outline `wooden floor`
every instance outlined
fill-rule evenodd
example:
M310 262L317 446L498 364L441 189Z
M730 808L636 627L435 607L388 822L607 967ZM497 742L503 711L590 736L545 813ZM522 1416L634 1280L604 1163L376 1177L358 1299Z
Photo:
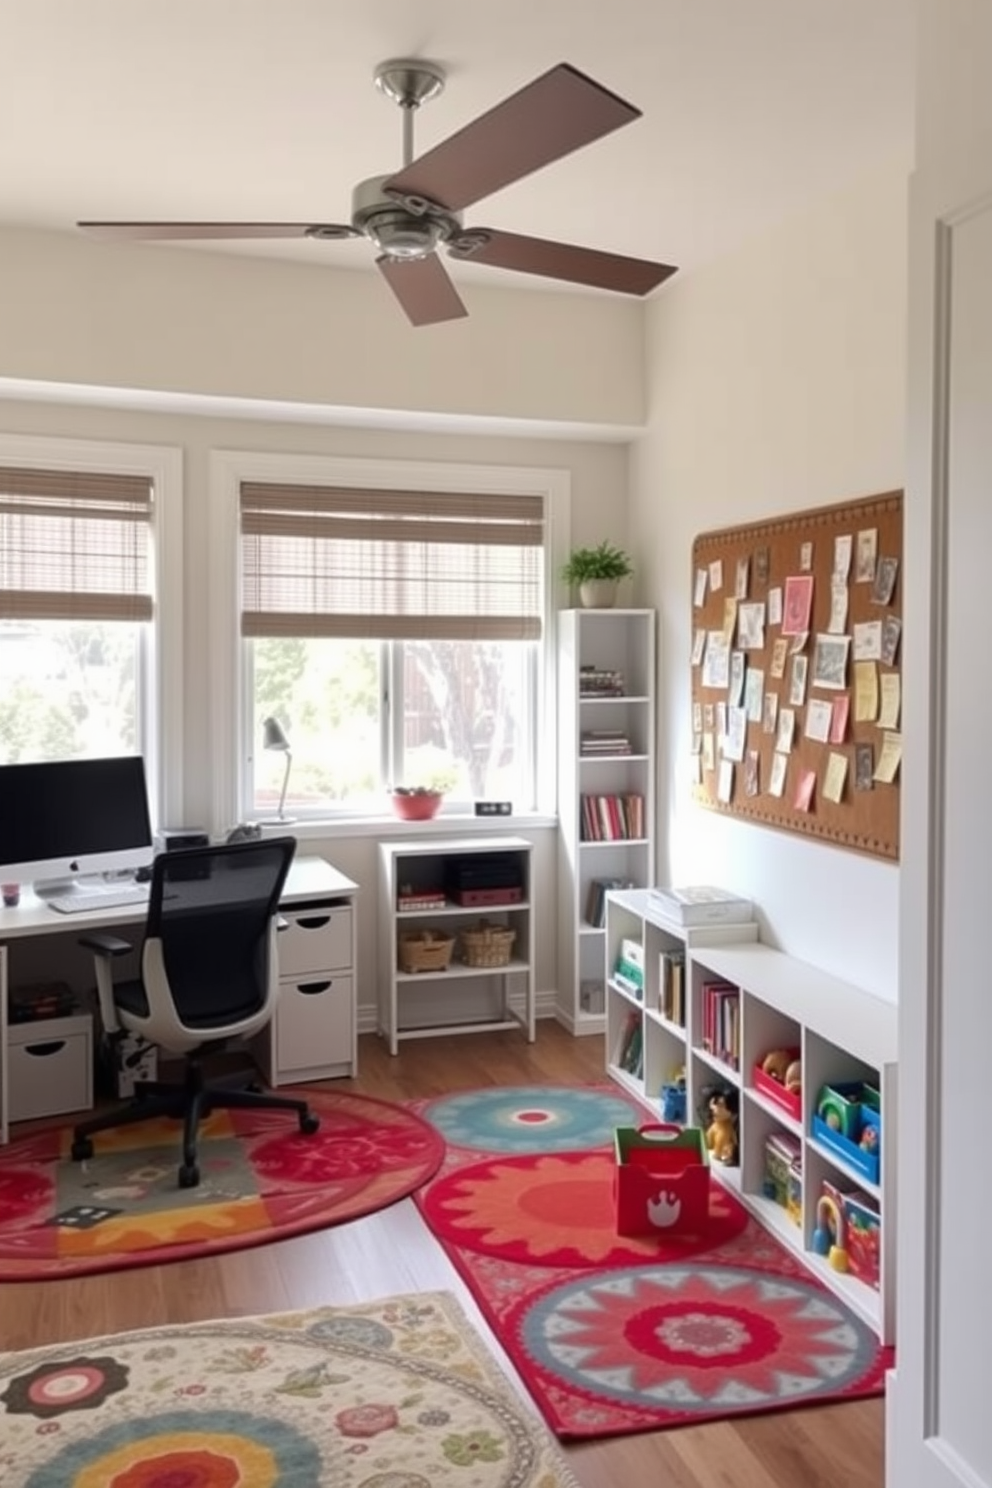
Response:
M444 1288L455 1292L486 1338L489 1332L463 1285L424 1226L410 1199L377 1214L321 1233L221 1256L72 1280L0 1285L0 1349L14 1349L151 1325L358 1301L381 1295ZM582 1488L652 1485L661 1488L865 1488L883 1485L883 1402L871 1400L618 1438L563 1449ZM393 1060L374 1036L360 1040L360 1078L334 1084L396 1101L440 1094L461 1088L530 1083L585 1083L602 1080L602 1044L597 1038L574 1039L553 1023L542 1022L532 1047L517 1033L453 1037L407 1042ZM496 1345L492 1346L510 1375L514 1373Z

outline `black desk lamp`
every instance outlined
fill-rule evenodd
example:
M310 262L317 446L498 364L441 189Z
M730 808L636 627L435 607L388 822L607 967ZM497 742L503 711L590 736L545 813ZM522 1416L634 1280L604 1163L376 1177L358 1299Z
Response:
M282 726L275 718L270 716L263 721L263 745L266 750L285 752L286 762L277 816L268 820L284 823L293 822L296 818L285 816L284 808L292 760L292 753L290 745Z

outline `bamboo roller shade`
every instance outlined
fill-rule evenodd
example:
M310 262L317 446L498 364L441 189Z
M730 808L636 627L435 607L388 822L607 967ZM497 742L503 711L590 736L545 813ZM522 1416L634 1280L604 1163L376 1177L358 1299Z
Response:
M893 861L899 858L900 773L891 784L872 779L869 789L856 789L856 745L872 745L872 770L877 764L885 732L877 722L856 721L854 626L893 617L901 624L903 507L901 490L887 493L696 536L692 550L693 708L694 799L703 806L770 827L800 833L841 847ZM747 721L743 761L735 763L729 801L718 800L720 751L718 704L730 702L727 686L705 686L699 632L721 632L727 623L725 603L736 595L739 564L747 566L746 596L737 600L737 617L729 650L741 651L740 608L743 603L765 604L763 644L743 651L744 667L763 671L762 719ZM777 694L777 709L789 707L793 655L788 656L782 678L771 677L773 648L782 635L782 624L768 624L769 591L780 588L785 596L787 578L804 575L803 557L814 582L807 640L799 655L808 658L804 703L795 705L795 729L781 797L768 792L778 731L768 732L767 694ZM847 583L848 609L843 634L852 638L840 691L816 685L814 664L817 636L828 632L836 538L850 535L852 551ZM841 741L821 742L805 737L809 704L814 698L836 703L846 695L850 708ZM859 580L859 550L866 573L869 542L859 549L859 533L876 533L876 565L884 558L897 560L895 584L887 603L881 603L874 581ZM846 756L847 772L840 800L835 803L822 795L830 754ZM796 807L796 785L805 771L815 771L815 784L809 811ZM879 687L885 673L899 673L902 643L898 639L892 661L876 660ZM722 567L722 587L713 590L713 564ZM707 574L703 604L696 604L702 570ZM705 733L712 732L713 767L709 769ZM752 765L757 752L757 791Z

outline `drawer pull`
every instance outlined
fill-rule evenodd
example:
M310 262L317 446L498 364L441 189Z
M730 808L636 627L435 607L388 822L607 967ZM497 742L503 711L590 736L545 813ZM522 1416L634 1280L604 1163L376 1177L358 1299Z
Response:
M298 928L309 930L313 930L322 928L331 922L331 915L326 915L296 919L295 923Z
M56 1054L66 1047L66 1040L57 1040L48 1042L23 1046L25 1053L35 1057L46 1057Z
M322 981L297 984L297 991L304 995L316 995L326 991L333 985L332 980L328 979Z

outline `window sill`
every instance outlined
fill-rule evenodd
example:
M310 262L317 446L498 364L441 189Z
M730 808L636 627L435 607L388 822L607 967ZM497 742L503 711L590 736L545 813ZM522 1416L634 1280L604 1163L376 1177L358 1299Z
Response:
M553 814L535 812L499 817L478 817L473 814L442 813L430 820L418 822L404 822L390 813L371 817L333 818L321 820L304 819L287 823L284 828L277 822L262 822L263 836L277 836L286 831L301 841L308 841L364 837L385 838L397 836L481 836L491 834L516 834L529 829L558 827L558 817Z

